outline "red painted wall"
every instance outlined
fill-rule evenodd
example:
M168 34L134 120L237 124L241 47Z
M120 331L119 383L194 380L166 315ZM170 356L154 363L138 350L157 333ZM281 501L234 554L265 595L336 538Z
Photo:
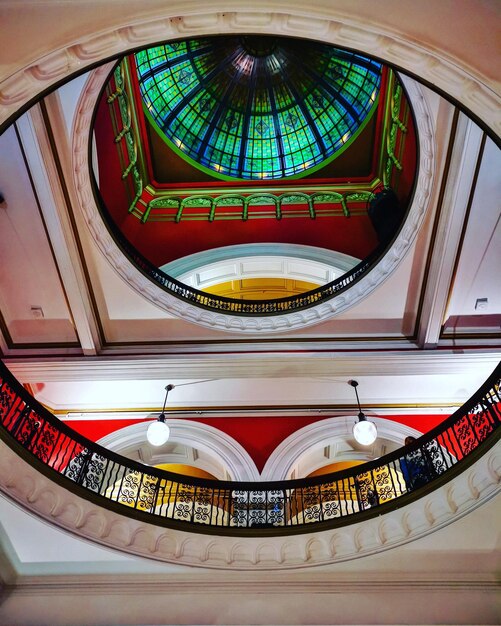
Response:
M338 217L330 217L313 220L309 217L284 219L280 221L273 219L257 219L245 221L215 221L211 223L204 221L182 221L177 224L170 222L148 222L143 224L135 217L130 215L122 216L119 224L124 234L134 246L156 266L160 266L168 262L190 254L223 246L250 243L292 243L320 247L363 258L377 246L377 240L368 216Z
M232 437L244 447L254 461L258 470L262 470L268 458L279 444L286 438L307 425L327 419L323 417L269 417L197 418L190 421L203 423L218 429ZM138 419L122 420L72 421L68 423L72 428L86 437L95 441L111 433L144 420ZM399 415L386 418L414 428L423 433L428 431L443 421L448 416L442 415Z

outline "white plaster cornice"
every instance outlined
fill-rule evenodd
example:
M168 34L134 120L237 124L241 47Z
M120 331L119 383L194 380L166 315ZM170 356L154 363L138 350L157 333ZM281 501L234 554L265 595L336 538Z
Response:
M175 297L150 280L131 263L115 242L101 217L93 195L88 157L89 130L96 101L103 83L104 71L102 67L91 73L81 95L75 118L73 141L73 167L78 200L82 214L98 247L121 278L141 296L178 318L213 329L257 336L266 333L277 333L300 329L317 324L345 311L365 298L388 278L409 251L423 220L432 193L435 176L435 139L432 118L427 101L419 84L410 79L406 79L406 90L414 112L419 145L419 159L418 176L411 206L404 224L392 245L381 260L358 281L340 294L309 308L272 316L244 316L232 315L195 306L188 300Z
M29 511L71 533L128 553L162 561L200 567L235 570L266 570L300 568L341 562L385 551L429 534L454 522L499 493L501 477L501 446L500 442L457 477L431 493L408 505L375 518L336 529L293 536L262 538L231 537L204 535L168 529L141 522L107 510L77 496L53 482L15 454L6 444L0 442L0 488L6 495Z
M355 11L345 11L332 3L307 8L299 2L282 2L278 0L269 0L264 4L256 3L253 11L249 11L247 3L234 1L230 7L224 2L211 3L210 8L203 2L174 2L150 10L147 16L125 10L114 15L113 25L101 26L98 32L80 34L74 29L62 36L54 39L54 47L46 46L40 56L4 78L0 84L0 122L5 120L27 102L60 81L104 59L123 54L131 49L174 38L226 33L244 33L273 34L313 38L336 45L359 50L422 77L461 103L487 124L497 135L501 135L501 121L498 114L501 107L501 97L497 81L486 77L476 71L474 59L471 67L466 67L463 60L439 45L440 38L426 42L407 35L403 24L400 31L388 28L380 19L369 20L365 14L357 15ZM488 28L486 12L481 14L484 26Z
M212 574L210 578L191 572L189 576L178 573L174 576L170 573L109 575L58 575L44 576L26 575L16 580L16 584L9 587L9 591L21 596L33 595L52 596L59 593L64 595L76 592L80 595L90 596L104 594L108 596L129 591L133 587L136 594L141 597L163 594L180 594L184 596L198 593L251 594L270 593L271 589L282 594L332 594L359 593L362 586L365 592L380 593L391 590L397 593L417 591L425 592L442 591L470 591L474 588L484 592L499 593L499 583L494 577L485 575L475 576L456 576L452 579L444 580L443 575L429 574L425 580L415 575L402 578L403 571L399 577L378 574L377 577L366 574L330 576L324 572L318 576L295 574L279 581L272 579L260 580L247 573L235 581L235 572L231 572L231 579Z
M419 375L459 375L482 370L485 380L501 360L501 353L498 349L491 352L426 351L338 353L333 351L267 352L195 355L180 354L118 359L105 357L26 359L4 359L5 364L21 383L109 380L161 380L195 378L255 378L280 376L293 377L304 377L306 371L309 376L335 377ZM249 343L247 349L254 349Z

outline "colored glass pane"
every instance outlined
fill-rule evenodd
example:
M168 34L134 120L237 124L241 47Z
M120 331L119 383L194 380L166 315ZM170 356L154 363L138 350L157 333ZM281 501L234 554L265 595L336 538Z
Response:
M332 158L359 129L375 104L380 86L381 66L378 62L354 53L316 42L274 37L255 36L241 37L233 36L195 39L167 44L141 51L135 55L140 88L144 104L157 126L183 155L215 173L242 179L280 178L307 174L308 170Z

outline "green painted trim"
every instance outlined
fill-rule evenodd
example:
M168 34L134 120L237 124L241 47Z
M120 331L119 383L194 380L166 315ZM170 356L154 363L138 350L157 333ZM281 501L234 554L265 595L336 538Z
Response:
M380 179L384 182L384 177L386 161L386 140L389 130L388 121L390 108L390 104L392 97L394 85L394 76L393 72L389 71L387 81L387 88L385 96L384 111L382 119L382 125L379 148L377 169Z
M130 105L134 98L128 94L127 86L130 90L130 83L126 86L127 74L127 64L123 61L115 69L113 76L115 80L116 91L106 100L112 112L112 119L114 119L114 114L113 105L116 99L118 105L122 126L122 128L117 135L115 130L115 143L120 153L119 143L124 140L129 163L122 172L122 180L127 179L130 173L132 176L132 183L135 194L127 212L131 213L135 211L137 203L142 194L144 185L142 176L137 166L138 157L137 138L132 125L132 111L134 107ZM141 219L144 223L148 217L143 215ZM119 136L120 140L116 141Z
M347 183L331 185L287 186L242 188L232 187L225 187L223 192L221 188L176 188L172 190L156 189L147 184L145 190L156 198L167 197L181 197L193 195L210 195L216 197L227 195L242 196L260 193L285 194L290 193L298 194L302 193L311 197L316 193L342 193L338 190L342 190L345 193L352 193L363 192L376 187L381 183L380 177L376 176L370 181L365 183Z
M135 99L131 75L131 70L128 57L125 57L120 65L123 67L124 78L124 82L129 97L128 101L131 118L131 131L134 135L138 157L137 162L143 182L143 188L144 186L144 181L149 180L149 173L144 152L144 147L140 130L140 125L138 117L139 113L136 104L136 97Z
M374 195L372 190L363 189L355 192L349 191L342 194L334 191L326 192L317 192L311 195L292 190L281 194L276 194L263 191L246 196L234 194L222 194L215 196L199 194L186 197L182 200L178 197L158 197L150 201L143 217L145 222L152 209L168 210L177 208L177 212L173 220L172 215L152 216L152 221L173 221L178 224L181 220L184 208L188 206L197 209L210 209L208 216L202 213L191 213L184 219L188 221L207 220L211 222L215 220L235 220L240 219L244 221L250 218L254 219L275 218L279 221L283 217L304 217L304 211L282 212L284 206L295 204L303 204L310 218L314 219L317 215L316 210L319 204L327 203L340 204L342 213L346 218L352 214L348 206L348 202L361 203L367 203ZM271 207L269 212L260 212L259 215L249 214L249 207L265 205ZM224 214L224 207L241 207L241 214ZM336 215L335 211L320 211L318 217L325 217ZM220 203L225 200L234 200L234 203ZM221 209L220 214L216 217L216 209Z

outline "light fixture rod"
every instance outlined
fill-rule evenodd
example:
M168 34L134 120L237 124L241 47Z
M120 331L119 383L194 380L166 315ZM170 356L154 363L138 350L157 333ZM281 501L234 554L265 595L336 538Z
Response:
M359 383L355 380L349 380L347 383L353 387L356 395L356 397L359 413L358 417L361 419L367 419L362 411L359 399L358 391L357 388Z
M168 441L170 434L170 428L166 422L165 409L169 392L174 388L174 385L168 384L165 388L165 396L162 411L156 420L150 423L147 429L146 436L149 443L154 446L162 446Z
M165 396L162 410L160 418L161 417L163 416L165 419L165 409L168 397L169 392L173 389L174 389L174 385L172 384L168 384L165 388L166 393Z

